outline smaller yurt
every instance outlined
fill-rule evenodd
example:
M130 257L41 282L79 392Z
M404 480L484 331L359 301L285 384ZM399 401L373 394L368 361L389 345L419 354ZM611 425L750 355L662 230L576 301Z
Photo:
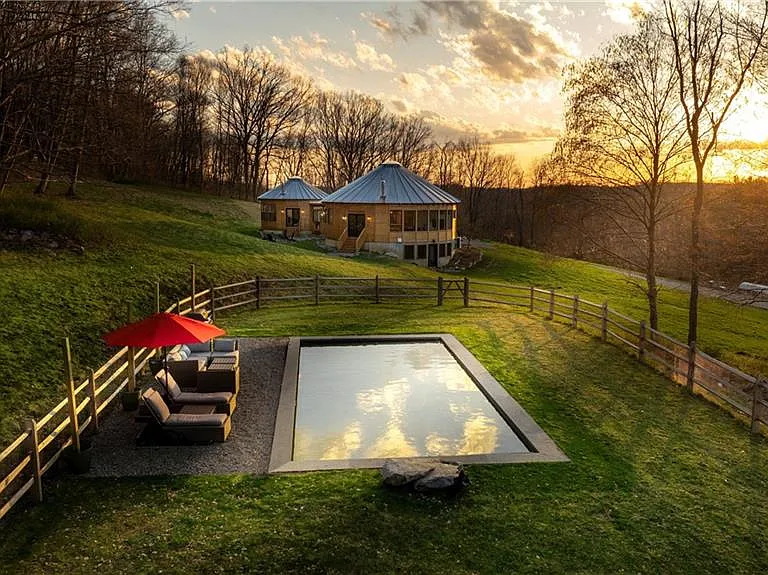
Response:
M295 176L260 195L257 199L261 206L261 218L262 232L283 232L290 237L303 233L319 233L322 209L321 200L328 196L325 192L307 183L301 177Z
M370 251L389 254L424 266L435 267L447 264L456 245L456 212L460 200L403 167L397 162L390 161L383 163L373 170L324 198L321 229L329 247L348 252Z

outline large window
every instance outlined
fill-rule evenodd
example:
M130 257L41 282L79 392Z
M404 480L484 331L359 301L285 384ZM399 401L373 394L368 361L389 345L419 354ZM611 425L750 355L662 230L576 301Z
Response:
M427 231L428 229L429 212L426 210L419 210L417 214L417 227L418 231Z
M404 214L404 231L416 231L416 210L406 210Z
M403 214L402 210L391 210L390 213L390 232L402 232Z
M261 217L262 222L276 222L276 208L274 204L262 204Z
M440 210L439 213L439 229L442 230L447 230L448 211L444 210Z
M285 208L285 227L298 227L300 220L300 212L299 208Z
M322 221L327 224L331 224L332 222L332 209L329 207L325 207L323 208L322 217Z
M439 249L439 257L445 257L446 255L446 244L442 243L439 245L438 251Z
M429 227L430 230L438 230L438 217L439 211L437 210L430 210L429 213L430 220Z
M427 246L424 244L417 246L417 259L426 259L427 257Z
M413 260L414 258L414 245L404 245L404 259L407 260Z

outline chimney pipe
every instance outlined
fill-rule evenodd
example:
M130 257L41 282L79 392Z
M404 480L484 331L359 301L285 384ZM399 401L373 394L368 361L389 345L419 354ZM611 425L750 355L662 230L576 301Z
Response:
M382 179L380 182L381 189L380 196L380 200L384 201L386 198L386 193L385 188L386 180Z

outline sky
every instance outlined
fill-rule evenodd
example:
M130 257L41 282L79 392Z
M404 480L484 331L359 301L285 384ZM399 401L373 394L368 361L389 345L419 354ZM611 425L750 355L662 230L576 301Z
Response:
M623 0L536 2L479 0L455 3L328 1L296 2L189 2L174 13L168 24L190 52L218 51L226 46L264 48L295 72L311 77L319 88L342 91L353 90L379 98L393 112L418 114L429 120L438 139L455 138L473 133L492 143L498 153L514 153L524 167L529 167L534 160L550 152L563 123L562 71L567 64L594 54L615 35L632 32L633 15L652 0ZM763 117L756 106L743 106L726 128L725 138L763 141L768 135L768 117Z

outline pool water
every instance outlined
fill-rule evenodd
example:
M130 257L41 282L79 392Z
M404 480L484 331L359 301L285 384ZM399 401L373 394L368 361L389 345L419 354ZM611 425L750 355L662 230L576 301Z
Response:
M293 449L293 461L430 456L453 456L500 453L528 453L529 449L496 410L441 341L426 341L346 345L301 345Z

